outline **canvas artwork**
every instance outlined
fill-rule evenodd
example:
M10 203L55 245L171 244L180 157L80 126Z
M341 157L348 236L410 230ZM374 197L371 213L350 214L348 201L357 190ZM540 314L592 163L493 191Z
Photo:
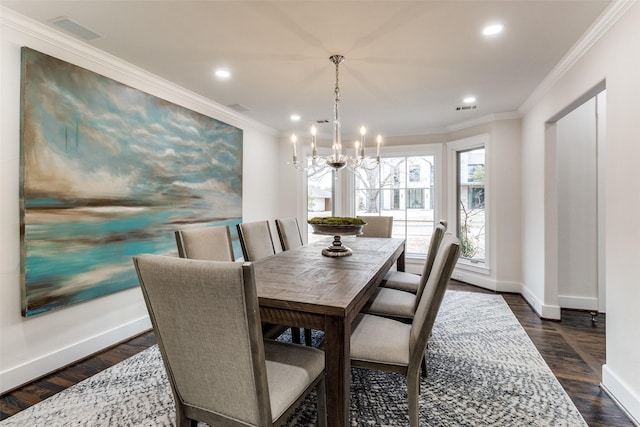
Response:
M21 113L21 165L20 169L22 312L25 317L137 286L138 282L131 257L142 253L177 254L174 230L197 226L230 225L233 233L242 216L242 130L158 98L95 73L28 48L22 48ZM233 246L238 256L241 250L236 239Z

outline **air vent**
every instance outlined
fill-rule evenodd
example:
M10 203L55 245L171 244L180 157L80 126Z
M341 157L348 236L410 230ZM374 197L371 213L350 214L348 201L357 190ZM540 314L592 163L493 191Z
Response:
M326 119L322 119L324 120L317 120L316 123L321 124L329 123L330 122Z
M241 104L230 104L232 105L227 105L227 107L232 109L240 113L245 113L250 111L250 108L247 107Z
M68 33L75 36L80 38L86 41L92 41L103 38L102 36L87 28L65 17L62 17L51 20L51 24Z
M456 107L456 111L473 110L477 109L478 106L476 105L471 105L467 106L460 106Z

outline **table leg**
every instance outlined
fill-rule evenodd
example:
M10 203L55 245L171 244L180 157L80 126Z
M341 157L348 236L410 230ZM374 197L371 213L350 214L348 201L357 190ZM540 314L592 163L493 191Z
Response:
M397 260L396 266L398 271L404 272L405 270L405 251L403 251Z
M325 354L326 376L327 418L327 425L334 427L345 427L349 425L350 387L351 372L350 367L350 342L351 326L344 317L338 317L326 316L325 321Z

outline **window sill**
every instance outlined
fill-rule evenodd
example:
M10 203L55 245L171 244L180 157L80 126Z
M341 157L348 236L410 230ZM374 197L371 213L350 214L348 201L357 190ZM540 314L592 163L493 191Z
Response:
M467 260L462 259L457 262L456 268L462 270L484 275L490 275L490 270L485 262L473 263Z

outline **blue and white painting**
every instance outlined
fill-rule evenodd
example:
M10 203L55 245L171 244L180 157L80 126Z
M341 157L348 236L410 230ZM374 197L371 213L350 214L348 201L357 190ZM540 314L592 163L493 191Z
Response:
M235 236L235 224L241 222L242 196L242 130L150 95L90 71L27 48L22 48L21 110L21 222L22 314L29 316L136 286L138 282L131 257L140 253L177 254L174 231L180 228L229 225ZM239 247L236 240L234 247L239 256Z

